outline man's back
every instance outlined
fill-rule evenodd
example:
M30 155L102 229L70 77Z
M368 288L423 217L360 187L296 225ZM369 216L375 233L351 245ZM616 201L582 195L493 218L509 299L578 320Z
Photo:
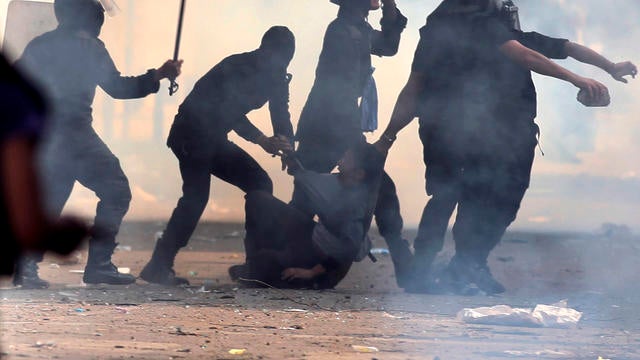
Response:
M216 65L196 83L194 87L179 109L198 116L208 117L223 115L231 117L244 115L250 111L262 107L272 95L273 87L279 82L284 83L287 74L285 69L279 72L273 72L265 65L259 63L267 59L261 59L256 51L229 56Z

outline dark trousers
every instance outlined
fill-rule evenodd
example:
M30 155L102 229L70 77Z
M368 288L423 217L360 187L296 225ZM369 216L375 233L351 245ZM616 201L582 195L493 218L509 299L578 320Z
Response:
M530 175L535 152L536 140L534 135L529 139L523 140L521 144L503 152L497 153L482 159L474 159L473 155L470 162L465 166L456 220L453 229L453 233L456 244L456 255L462 258L474 259L481 264L485 264L489 254L499 242L510 224L515 220L522 200L530 182Z
M415 257L415 264L420 271L428 269L438 253L442 250L449 221L460 199L462 173L461 166L446 153L448 146L445 139L438 139L438 134L432 126L421 123L419 132L421 141L423 145L423 160L426 167L425 174L425 189L427 194L432 196L424 207L419 226L417 235L414 241Z
M236 186L246 193L254 191L263 191L270 194L273 190L273 185L268 175L252 157L232 142L224 141L216 146L213 155L207 158L192 157L183 153L178 149L172 149L179 160L179 166L183 182L183 194L172 214L161 239L158 240L157 248L169 253L173 258L180 248L186 246L208 202L210 193L210 183L212 175L226 182Z
M322 257L316 249L312 241L312 234L316 223L304 213L292 206L283 202L266 192L259 191L247 193L245 206L246 220L245 226L246 230L245 245L247 264L250 270L250 275L253 279L257 279L279 288L291 287L296 288L333 288L346 274L350 266L341 266L337 269L330 269L324 274L315 279L307 280L299 280L291 282L281 280L281 273L284 269L293 267L309 269L322 262Z
M397 196L395 184L388 174L384 171L382 177L374 215L380 233L385 239L388 245L391 250L400 248L407 247L406 242L402 239L401 234L403 226L403 221L400 212L400 207L399 200ZM330 173L347 150L352 146L365 141L365 137L361 135L353 138L314 141L312 140L300 141L296 154L305 169L315 171L321 173ZM301 190L294 188L293 201L294 206L303 197L297 193Z
M128 180L123 171L117 158L95 132L90 124L82 124L71 129L53 132L49 138L44 143L41 168L44 188L47 200L47 205L52 215L59 216L70 195L76 181L94 192L99 199L90 242L90 255L95 251L111 254L116 245L115 239L123 219L128 210L132 195L129 186Z
M421 138L423 142L425 154L427 193L432 195L424 210L415 244L416 254L423 261L431 261L442 248L449 219L457 205L458 211L453 229L457 257L484 265L491 251L499 242L508 227L515 219L530 180L530 175L537 143L536 136L538 128L531 120L530 124L509 130L509 141L497 141L493 144L486 144L475 152L470 151L462 158L456 155L448 157L437 149L438 143L426 129L421 129Z

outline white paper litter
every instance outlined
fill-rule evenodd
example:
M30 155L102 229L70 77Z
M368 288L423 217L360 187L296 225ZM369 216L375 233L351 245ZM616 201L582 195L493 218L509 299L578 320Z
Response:
M580 320L582 316L581 312L567 307L566 300L552 305L544 305L540 304L533 308L515 308L505 305L499 305L491 307L470 308L466 308L460 311L457 315L458 320L468 323L475 324L497 325L531 327L566 328L577 324Z

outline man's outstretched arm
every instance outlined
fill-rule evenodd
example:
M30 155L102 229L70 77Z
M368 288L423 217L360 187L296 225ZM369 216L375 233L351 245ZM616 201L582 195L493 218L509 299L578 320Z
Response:
M638 72L637 66L629 61L614 63L599 53L585 46L570 41L566 43L565 48L567 55L581 62L595 66L610 74L615 80L625 83L629 81L623 77L625 76L632 76L634 79Z
M380 138L375 144L376 148L383 153L387 152L394 142L398 132L408 125L416 116L417 112L417 104L418 98L424 87L424 74L417 72L412 72L405 86L399 95L392 114L390 122Z
M598 81L580 76L557 64L538 52L528 48L515 40L510 40L501 45L499 49L502 53L513 61L530 70L539 74L552 77L566 81L581 89L586 91L593 100L609 93L607 87Z

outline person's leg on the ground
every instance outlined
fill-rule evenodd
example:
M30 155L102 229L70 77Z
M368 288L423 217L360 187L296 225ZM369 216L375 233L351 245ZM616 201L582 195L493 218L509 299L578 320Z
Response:
M196 227L209 199L210 189L210 167L207 161L193 159L186 157L178 156L180 173L183 181L182 189L183 194L172 214L162 235L157 240L151 259L139 274L144 281L166 285L177 285L188 284L188 280L176 276L173 268L176 255L182 247L186 246Z
M404 287L408 285L410 273L410 268L413 256L409 247L409 243L402 236L403 221L400 212L400 207L399 200L396 193L396 188L393 181L385 171L381 179L380 187L375 210L375 219L380 233L384 238L387 244L394 266L396 281L399 287Z
M95 193L99 200L89 243L89 254L82 281L89 283L129 284L135 282L135 277L129 274L122 274L118 272L117 268L111 261L112 254L117 245L116 240L123 218L128 210L132 195L129 186L128 180L121 167L119 161L92 129L87 131L83 140L77 144L77 178L78 182Z
M265 258L263 262L269 266L257 271L260 277L253 274L251 267L255 268L261 265L255 260L261 257L256 255L263 248L272 248L277 244L278 228L274 225L278 224L263 221L263 217L269 217L270 221L282 221L276 216L283 207L273 206L280 201L272 197L273 187L271 179L263 168L247 153L235 144L231 142L226 142L221 146L212 163L211 174L226 182L236 186L247 193L245 207L245 223L246 231L245 240L246 264L229 267L229 274L234 280L241 277L246 278L253 278L257 280L271 280L266 274L271 274L276 270L273 270L266 254L261 256Z
M315 256L311 239L311 235L315 225L314 221L294 207L281 201L265 191L251 191L246 196L245 210L246 216L246 235L245 240L246 264L235 266L229 269L232 279L241 273L251 278L264 281L278 279L282 270L288 267L308 267L314 265ZM264 256L268 253L274 256Z

